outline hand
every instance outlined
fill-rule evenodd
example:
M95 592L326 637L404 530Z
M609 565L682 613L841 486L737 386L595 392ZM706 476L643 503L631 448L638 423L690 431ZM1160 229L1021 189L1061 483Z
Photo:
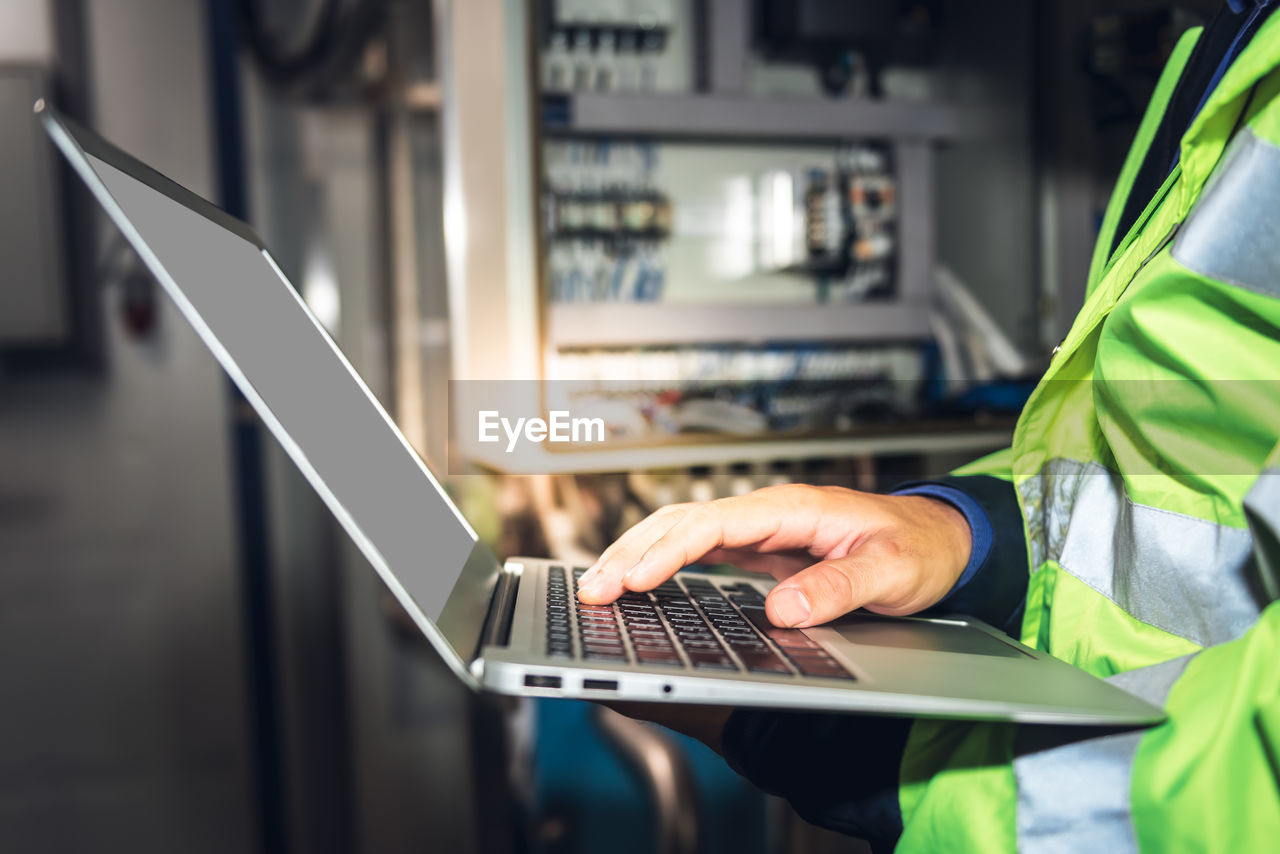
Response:
M702 742L716 753L723 754L722 732L734 708L726 706L692 705L688 704L633 701L602 701L602 705L629 718L654 723Z
M861 607L886 615L907 615L934 605L951 590L968 561L972 536L962 513L945 502L922 496L884 496L835 487L820 487L796 484L764 488L743 496L664 507L636 525L608 548L580 582L579 598L586 604L607 604L626 591L647 591L667 580L679 569L694 562L726 562L746 570L768 574L779 580L766 600L766 614L775 625L795 628L819 625Z

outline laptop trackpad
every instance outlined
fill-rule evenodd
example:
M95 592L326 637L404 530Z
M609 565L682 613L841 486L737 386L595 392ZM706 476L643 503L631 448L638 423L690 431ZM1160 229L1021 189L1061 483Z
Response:
M976 628L952 623L933 622L925 619L884 617L870 614L851 614L823 627L837 631L850 643L872 646L939 652L948 652L1016 658L1027 656L1024 652Z

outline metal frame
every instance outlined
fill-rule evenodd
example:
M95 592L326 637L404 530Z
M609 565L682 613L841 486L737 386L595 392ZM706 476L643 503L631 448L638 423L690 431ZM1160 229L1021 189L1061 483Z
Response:
M744 91L746 87L747 51L750 40L750 19L748 11L754 4L736 0L706 0L706 15L708 19L700 35L704 38L708 56L707 69L707 82L709 90L722 93Z
M557 93L546 97L564 100L568 121L544 128L546 135L598 135L660 137L666 139L712 139L788 141L841 140L852 138L918 138L938 141L957 137L963 129L959 111L947 105L899 101L811 98L800 99L750 96L732 93L604 93L582 92L569 94Z
M867 339L885 341L921 339L930 331L922 302L909 300L903 299L882 303L797 305L793 304L637 303L567 303L548 306L547 338L557 347L612 347L698 343L805 341L844 341ZM903 278L914 297L924 290L921 280ZM921 262L903 262L914 277Z
M742 441L730 437L693 435L639 446L611 447L606 445L597 450L577 449L561 452L543 450L515 459L497 452L471 458L494 472L513 475L613 473L747 463L903 454L956 453L984 453L1008 446L1012 436L1012 425L1006 422L958 429L954 426L935 423L918 424L905 431L900 424L889 431L876 427L864 433L836 436L783 437Z

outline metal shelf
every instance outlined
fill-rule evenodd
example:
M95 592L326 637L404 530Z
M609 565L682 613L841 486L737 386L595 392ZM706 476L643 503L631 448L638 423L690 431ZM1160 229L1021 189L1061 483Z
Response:
M572 474L622 472L784 461L876 455L984 452L1004 446L1012 439L1011 423L952 425L944 429L920 429L919 425L901 424L896 431L871 431L861 434L742 440L727 436L707 436L640 446L601 446L596 449L550 451L540 444L508 456L498 451L467 454L471 463L502 474Z
M583 93L544 94L542 98L543 133L547 135L608 135L677 138L752 140L822 140L855 138L908 139L938 141L954 138L961 132L961 111L949 105L913 101L843 100L817 98L789 99L754 96L666 93Z
M923 340L931 336L925 306L902 302L853 304L715 304L610 302L554 304L548 308L547 341L553 348L648 346L740 342L753 343L798 341L900 341Z

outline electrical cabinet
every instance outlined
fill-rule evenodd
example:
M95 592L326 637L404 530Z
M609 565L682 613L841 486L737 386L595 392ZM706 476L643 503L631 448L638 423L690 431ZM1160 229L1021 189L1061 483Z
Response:
M963 111L930 97L928 86L880 98L851 59L848 86L837 94L809 68L777 68L754 47L750 4L734 1L630 3L495 1L453 11L444 97L446 160L445 218L455 378L597 385L609 396L638 378L649 385L623 403L659 429L628 435L614 447L540 452L518 464L471 440L475 425L453 424L461 458L506 471L624 470L711 461L798 459L812 456L996 447L1008 436L1005 424L941 423L878 403L898 403L924 387L935 260L935 151L963 133ZM501 57L474 49L466 37L500 17L505 25ZM879 385L846 411L832 405L832 390ZM780 387L798 376L816 378L817 390L807 403ZM763 373L731 377L711 395L706 387L725 366Z

